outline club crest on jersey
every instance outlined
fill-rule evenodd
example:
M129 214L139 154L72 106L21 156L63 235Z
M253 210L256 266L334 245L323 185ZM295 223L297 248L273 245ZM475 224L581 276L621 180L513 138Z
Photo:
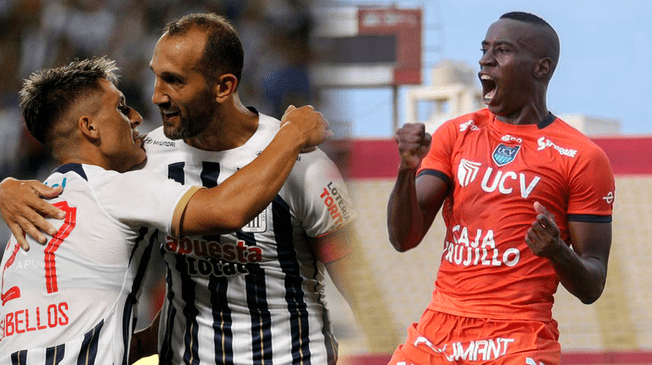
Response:
M492 155L492 157L497 166L501 167L510 163L514 160L517 154L521 147L520 145L514 146L507 146L501 143L497 146Z
M257 233L261 233L266 231L267 227L267 213L265 209L256 217L250 222L242 228L242 232Z

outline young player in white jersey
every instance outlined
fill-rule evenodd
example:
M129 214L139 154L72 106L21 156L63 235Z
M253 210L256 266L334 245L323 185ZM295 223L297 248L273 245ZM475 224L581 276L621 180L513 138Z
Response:
M162 176L141 170L129 171L147 159L136 129L142 121L140 115L125 104L124 95L113 85L115 66L112 61L102 58L74 62L66 66L38 72L32 75L21 91L21 108L30 133L51 150L61 164L46 181L47 185L63 187L63 192L51 202L66 214L63 221L53 221L58 230L44 246L33 244L34 250L23 251L14 237L10 240L1 263L0 364L127 364L129 343L134 326L137 296L151 250L155 248L147 235L147 228L168 232L172 235L229 232L251 220L277 193L302 149L320 143L328 134L325 120L310 107L290 111L284 117L285 123L268 147L256 160L219 186L211 189L179 184ZM255 190L255 196L239 193L242 188Z
M146 263L152 247L143 237L139 227L144 224L167 230L171 228L174 211L186 192L193 190L160 179L156 176L139 172L122 174L97 166L72 163L60 166L46 181L49 186L60 185L64 187L63 193L51 202L67 213L64 221L59 223L58 233L43 247L39 245L25 253L13 238L8 244L2 260L2 302L0 322L2 328L0 346L0 364L23 363L28 359L34 363L43 363L61 357L83 359L89 363L124 363L125 351L132 328L133 307L144 272L141 263ZM156 209L141 209L148 206L153 200L157 202ZM156 183L157 190L148 188ZM144 181L143 175L150 181Z

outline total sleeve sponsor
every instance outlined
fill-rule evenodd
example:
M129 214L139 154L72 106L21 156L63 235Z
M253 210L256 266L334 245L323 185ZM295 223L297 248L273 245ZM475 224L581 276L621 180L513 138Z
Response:
M520 260L520 251L516 248L509 248L502 253L497 247L494 238L494 231L490 229L485 232L481 229L478 229L473 232L466 227L456 225L451 230L451 235L453 238L453 242L446 240L443 255L444 260L457 265L470 266L500 266L505 265L510 267L516 265Z

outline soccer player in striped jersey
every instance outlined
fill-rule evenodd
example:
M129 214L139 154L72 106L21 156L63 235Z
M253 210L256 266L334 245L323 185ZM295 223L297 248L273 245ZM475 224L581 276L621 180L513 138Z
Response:
M337 344L333 336L324 299L322 280L325 267L339 290L356 310L346 272L353 259L351 241L355 237L354 214L346 187L334 163L320 149L300 155L285 184L271 204L246 226L227 234L174 237L164 230L152 230L147 233L158 241L167 266L167 293L160 317L151 327L136 334L132 348L136 358L158 351L161 364L335 364L337 357ZM244 57L241 43L236 32L226 20L212 14L193 14L168 24L155 49L150 66L156 77L153 101L160 109L164 126L147 135L144 141L149 157L144 169L154 174L161 174L180 183L210 187L220 184L235 172L248 166L269 143L281 122L242 105L237 92ZM29 234L43 225L34 217L35 226L24 225ZM11 185L2 183L3 204ZM8 210L19 211L23 209L3 206L3 217ZM39 211L48 214L49 206ZM39 188L44 195L47 189Z
M32 241L32 249L24 252L14 237L7 246L1 263L0 364L127 364L129 345L135 323L137 296L153 246L147 234L147 228L168 232L170 237L208 233L216 234L234 231L250 221L275 197L292 168L301 150L314 147L329 136L326 120L310 107L288 109L282 127L270 132L273 139L259 157L218 186L208 189L188 184L183 185L159 175L138 168L147 158L136 128L142 121L141 116L126 104L124 96L115 86L115 63L104 57L73 62L66 66L36 72L26 81L21 92L21 105L28 131L52 152L61 165L46 180L46 185L63 187L63 192L51 202L65 214L62 221L53 221L57 228L43 247Z
M159 231L158 237L167 267L167 294L157 325L160 364L246 364L265 363L288 364L333 364L337 356L337 346L331 331L323 294L323 262L330 273L346 263L354 216L347 190L336 167L321 150L301 155L287 181L273 202L245 227L229 234L175 238ZM270 141L271 133L280 121L243 106L237 94L237 86L242 75L243 51L236 32L223 18L206 14L195 14L170 23L157 43L150 65L156 77L153 101L161 111L164 126L149 134L145 142L150 158L147 168L182 183L214 186L248 164ZM346 294L346 286L340 282L339 288Z
M388 224L391 243L399 251L406 251L419 244L440 209L447 228L442 256L431 302L419 322L409 327L407 341L395 351L390 365L464 364L493 365L558 365L561 355L557 323L552 317L553 296L560 282L572 294L586 304L596 301L604 289L611 241L611 226L615 185L608 158L597 145L550 112L546 105L546 91L559 57L559 41L556 33L547 22L530 13L515 12L505 14L490 26L483 41L479 75L487 108L446 122L429 137L422 124L406 124L395 134L401 159L398 177L388 203Z

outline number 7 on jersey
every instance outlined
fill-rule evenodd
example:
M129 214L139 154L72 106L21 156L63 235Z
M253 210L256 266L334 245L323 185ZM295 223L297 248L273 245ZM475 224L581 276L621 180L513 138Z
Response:
M44 256L46 289L48 294L55 293L58 291L58 285L56 267L56 257L55 253L62 243L69 235L75 227L76 223L76 207L70 207L66 201L55 203L54 205L66 213L63 224L53 238L49 241L44 249ZM20 298L20 290L18 286L14 286L1 293L2 306L9 300ZM19 245L16 245L5 265L2 272L3 276L3 287L4 285L4 273L14 262L19 249Z

